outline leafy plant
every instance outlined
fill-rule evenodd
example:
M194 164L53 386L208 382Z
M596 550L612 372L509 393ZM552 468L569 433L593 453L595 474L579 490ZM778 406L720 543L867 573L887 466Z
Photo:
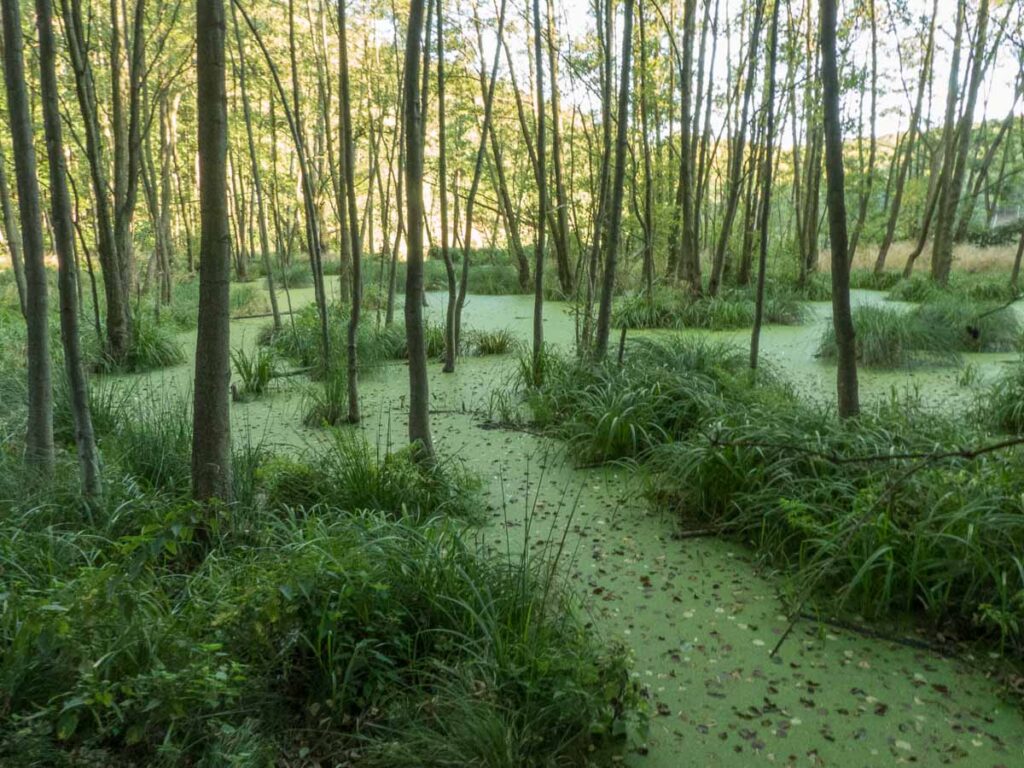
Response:
M242 386L239 392L239 396L247 399L259 397L264 394L275 373L275 359L272 351L264 347L257 347L252 352L248 352L243 348L237 348L231 352L231 358L235 369L242 382Z

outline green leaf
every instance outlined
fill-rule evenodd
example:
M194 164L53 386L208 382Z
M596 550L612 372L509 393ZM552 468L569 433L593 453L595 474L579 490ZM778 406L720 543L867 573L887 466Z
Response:
M56 729L56 735L59 740L67 740L73 735L77 727L79 719L78 713L72 710L64 712L58 719Z

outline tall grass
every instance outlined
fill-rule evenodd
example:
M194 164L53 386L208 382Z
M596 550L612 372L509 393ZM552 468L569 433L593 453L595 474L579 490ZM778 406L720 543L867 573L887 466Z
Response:
M1020 339L1020 323L1012 308L974 303L943 295L909 310L876 305L860 305L853 310L858 360L867 367L896 368L924 364L957 364L963 352L996 352L1016 349ZM834 330L829 324L819 344L818 356L833 359L836 352Z
M1024 364L1018 360L1012 367L1002 372L983 394L976 413L981 422L998 431L1013 434L1024 434Z
M913 613L957 634L996 642L1017 654L1024 653L1024 568L1020 555L1024 542L1024 479L1018 450L995 451L973 458L958 455L964 445L983 445L990 439L983 429L966 426L963 420L924 410L915 400L899 399L866 407L858 420L839 421L831 411L806 405L767 371L752 380L738 351L688 339L630 344L623 365L554 358L541 385L526 388L536 424L569 442L572 455L585 463L629 460L641 463L652 506L673 510L691 526L716 528L745 540L825 607L876 617ZM1017 371L1007 386L1019 386Z
M650 296L643 294L626 295L617 300L613 309L613 321L614 326L640 329L659 328L694 328L710 330L721 330L752 327L755 313L754 293L746 289L725 289L716 296L691 297L679 288L660 287ZM773 288L766 294L764 308L764 322L771 324L794 325L803 322L805 313L798 297L789 291Z
M88 334L83 337L84 356L91 369L98 373L136 373L183 364L187 360L184 351L174 338L171 330L164 323L159 323L147 312L138 312L134 318L131 344L123 360L116 360L110 357L94 335Z
M99 402L111 402L98 426L107 475L103 500L86 505L78 495L74 461L63 453L54 483L29 495L17 473L20 452L0 438L0 573L5 574L0 614L0 763L15 768L42 765L262 765L281 760L327 763L351 754L367 765L501 765L587 765L594 741L613 735L638 701L622 649L596 639L561 579L557 550L544 557L525 545L521 555L489 551L465 525L481 513L474 479L449 461L426 467L406 452L378 456L359 437L337 433L335 442L302 458L275 456L258 444L239 445L235 453L236 504L212 508L187 501L191 422L185 404L151 402L133 392L117 400L102 389Z
M833 415L800 405L787 409L756 409L727 415L706 427L702 437L660 446L651 457L650 494L658 504L671 506L687 519L720 526L751 542L772 562L827 603L871 617L916 612L959 633L990 638L1024 651L1024 574L1019 553L1024 541L1024 517L1020 494L1024 482L1016 453L996 453L980 459L898 459L903 453L925 456L959 448L965 438L962 425L915 412L915 405L904 402L866 411L855 423L838 422ZM969 438L982 443L983 432Z

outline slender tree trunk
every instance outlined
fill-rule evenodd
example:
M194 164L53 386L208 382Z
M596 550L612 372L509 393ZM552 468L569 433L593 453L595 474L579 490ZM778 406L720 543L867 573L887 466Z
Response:
M764 10L764 0L757 0L752 31L749 41L749 49L747 53L747 69L743 92L737 135L730 151L730 171L728 179L727 193L721 231L716 245L708 289L709 295L717 295L724 270L727 249L742 187L741 173L745 148L749 108L756 69L757 55Z
M268 231L266 217L266 206L261 173L252 122L251 106L247 86L247 68L244 48L234 5L232 5L232 23L239 62L239 85L243 107L243 113L251 171L253 181L261 251L261 261L266 278L272 313L274 332L282 330L281 317L276 292L273 266L271 262Z
M99 120L99 111L94 76L86 45L87 31L82 19L81 0L62 0L62 11L67 49L75 76L76 92L86 139L86 153L90 170L97 230L97 249L104 278L103 282L106 304L107 355L115 362L124 361L132 345L132 321L130 305L130 286L124 279L115 230L116 200L111 200L104 140Z
M956 118L956 111L959 98L959 71L966 13L966 0L958 0L957 17L953 51L951 61L943 137L943 163L941 175L937 187L933 212L937 214L931 266L932 279L941 284L945 284L952 259L952 243L948 241L948 248L943 232L942 216L946 213L954 214L960 191L953 192L959 130ZM959 125L968 128L963 133L965 141L969 142L971 116L967 116L965 107L965 116ZM922 242L927 231L927 220L933 214L929 211L926 215L926 224L922 228ZM971 110L973 114L973 102L969 100ZM982 1L987 8L987 0Z
M438 184L440 195L440 224L441 228L440 249L446 272L448 290L445 326L445 357L442 371L446 373L454 373L457 350L455 319L458 294L455 270L449 247L449 209L447 163L447 141L443 21L445 12L441 0L436 1L437 64L438 138Z
M18 194L26 284L28 415L26 435L26 461L45 478L52 476L54 467L51 365L49 351L47 281L44 260L43 232L37 181L37 170L32 131L32 114L29 106L24 64L19 0L1 0L4 45L3 56L8 108Z
M192 486L194 499L203 501L213 498L230 501L232 496L232 477L229 386L230 378L230 301L231 245L227 206L227 156L228 132L225 75L225 25L224 0L197 0L196 23L197 47L197 105L201 224L200 259L200 299L198 321L193 413Z
M595 342L595 357L600 359L606 356L610 329L612 301L616 276L617 256L621 224L626 160L628 149L629 92L631 65L634 0L625 0L623 11L623 36L618 99L615 166L608 231L605 246L605 263Z
M639 11L640 58L639 77L639 102L641 142L643 161L644 204L641 219L644 236L642 263L643 286L649 299L653 294L654 269L655 223L654 178L652 156L649 138L650 129L649 114L648 51L644 8L642 4Z
M421 37L424 33L424 0L411 0L405 52L404 75L404 109L406 156L405 168L407 200L407 249L405 315L407 344L409 357L410 399L409 424L409 439L424 460L433 461L434 457L429 414L429 389L423 321L423 153L424 135L422 105L420 90Z
M534 265L534 298L532 369L533 384L540 385L543 374L543 305L544 255L548 208L545 135L545 100L539 0L532 0L534 43L534 56L536 88L536 152L535 179L538 195L538 207L535 228Z
M756 370L758 365L760 334L763 321L763 313L767 266L767 262L773 168L773 150L775 126L775 73L777 61L779 0L773 0L767 70L765 75L766 85L766 94L764 100L764 108L766 112L766 123L761 175L762 187L759 217L759 244L758 267L755 300L755 314L751 340L749 363L752 370Z
M5 236L11 261L21 311L23 315L27 317L27 296L26 281L21 250L21 235L17 222L16 214L12 202L5 169L6 160L0 150L0 207L2 211Z
M466 199L461 277L458 294L454 310L454 342L456 349L461 342L461 318L468 290L468 283L471 255L471 245L474 208L486 155L488 135L493 136L493 103L497 79L497 71L500 60L501 42L503 38L507 0L501 0L496 34L497 42L489 80L485 81L484 51L479 22L476 27L480 60L480 81L484 99L484 115L471 183ZM515 247L521 252L517 234Z
M551 99L551 156L554 180L555 206L552 218L554 223L551 234L555 251L559 283L562 293L567 297L571 295L573 290L573 271L570 264L569 247L568 201L564 180L561 115L561 100L558 79L558 61L559 53L558 34L555 22L555 8L553 0L547 0L547 44Z
M39 42L40 86L49 169L52 217L55 238L54 245L58 260L58 282L60 301L60 323L76 446L79 460L83 493L86 498L97 498L102 492L100 466L89 406L88 388L82 361L79 335L74 246L74 230L66 174L55 67L56 51L52 21L51 0L35 0Z
M889 215L884 235L876 260L874 270L875 274L880 274L884 271L887 255L894 238L902 203L906 180L912 163L925 92L931 77L934 55L936 20L939 0L935 0L932 12L927 45L918 83L917 93L909 127L904 141L905 149L904 158L899 167L895 183L895 187L889 208Z
M1015 257L1012 269L1010 284L1015 297L1019 294L1019 277L1022 259L1024 256L1024 231L1022 231Z
M351 269L351 303L347 337L348 421L354 424L360 421L358 385L358 328L360 320L362 297L362 263L360 227L355 184L355 165L354 134L352 121L346 24L346 0L338 0L338 16L340 39L339 61L340 65L339 95L341 115L341 149L347 206L348 232L350 243Z
M877 152L877 113L878 79L877 22L875 4L875 0L867 0L867 9L870 24L871 36L870 125L868 161L866 169L866 179L863 180L856 222L850 238L849 257L852 264L865 225L873 186Z
M844 418L855 417L859 412L859 403L855 338L850 301L850 263L847 251L848 243L844 186L843 141L839 104L840 96L836 50L836 31L837 23L836 0L820 0L820 40L825 142L825 161L827 180L827 196L831 249L833 321L838 351L837 389L839 417Z

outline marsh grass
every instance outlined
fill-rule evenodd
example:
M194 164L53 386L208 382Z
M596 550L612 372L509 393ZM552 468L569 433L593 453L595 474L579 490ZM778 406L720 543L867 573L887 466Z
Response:
M949 296L942 296L910 309L877 305L862 305L854 308L853 313L858 360L867 367L898 368L925 364L958 365L961 353L1010 351L1018 347L1021 325L1013 309L1001 305L979 304ZM830 323L826 328L819 343L818 356L825 359L834 359L836 352L834 330Z
M1014 297L1008 274L958 272L952 274L947 286L942 287L933 282L930 277L918 274L897 283L890 289L888 297L892 300L920 303L942 299L956 299L980 302L1008 302Z
M156 321L149 312L139 312L134 316L132 342L127 354L123 360L115 360L110 357L94 335L90 334L83 336L83 355L92 372L104 374L123 373L138 373L183 364L187 359L184 351L174 337L171 329L165 324Z
M1011 434L1024 434L1024 365L1019 359L1015 364L1003 371L982 395L977 408L977 415L981 422L998 431Z
M650 457L649 494L658 504L672 506L684 519L722 527L750 542L780 570L797 575L797 584L814 588L813 597L831 606L874 618L915 612L966 636L987 637L1019 652L1022 647L1024 572L1020 566L1019 549L1024 541L1024 517L1021 513L1019 458L1014 452L997 453L974 461L954 458L935 463L886 457L906 453L927 455L957 448L966 440L962 425L920 411L913 403L895 402L864 412L855 425L838 422L831 413L799 405L786 409L753 409L726 415L706 426L701 437L660 446ZM968 438L983 443L985 433L977 432ZM862 462L851 457L877 457Z
M691 297L680 288L659 287L650 297L644 294L628 294L617 300L613 310L613 326L641 329L659 328L721 330L752 327L755 313L754 293L750 290L727 288L714 297L709 296ZM769 324L796 325L803 321L805 313L798 297L792 292L772 287L766 294L764 308L764 321Z
M1019 554L1024 544L1024 479L1017 450L999 451L970 459L953 456L932 461L929 457L991 440L982 428L925 409L910 395L865 407L857 421L840 422L832 411L805 404L768 369L751 378L740 350L690 339L633 342L622 365L556 357L549 362L542 386L523 385L537 427L568 441L573 456L582 464L626 461L639 463L653 507L673 510L689 527L718 529L752 544L766 560L791 577L795 591L828 608L874 618L912 614L958 635L994 642L1015 655L1024 652L1024 573ZM990 403L1014 402L1002 388L990 395ZM1003 387L1021 387L1017 368Z
M241 347L231 351L231 359L236 372L241 380L242 386L237 388L238 396L243 399L254 399L264 394L273 378L276 367L276 362L273 351L265 347L257 347L250 352Z
M328 761L338 754L360 754L366 765L403 765L421 745L461 766L496 755L512 755L515 764L585 765L595 738L611 738L637 701L622 648L604 645L587 630L576 602L562 584L558 564L523 547L524 556L488 551L464 525L480 511L473 479L447 462L426 468L406 453L377 456L356 435L339 436L331 448L300 461L273 456L257 443L235 452L240 503L212 510L187 502L175 473L144 460L152 487L115 480L121 469L108 468L108 494L100 507L76 504L63 488L75 485L73 465L59 465L59 482L42 496L0 495L0 567L6 575L0 624L0 676L6 713L0 725L0 761L6 766L77 765L85 754L94 765L197 765L266 764L304 744L304 759ZM155 415L137 425L151 436L126 435L123 423L104 439L123 444L118 454L150 450L160 442L187 459L188 452ZM0 449L2 469L16 458Z

